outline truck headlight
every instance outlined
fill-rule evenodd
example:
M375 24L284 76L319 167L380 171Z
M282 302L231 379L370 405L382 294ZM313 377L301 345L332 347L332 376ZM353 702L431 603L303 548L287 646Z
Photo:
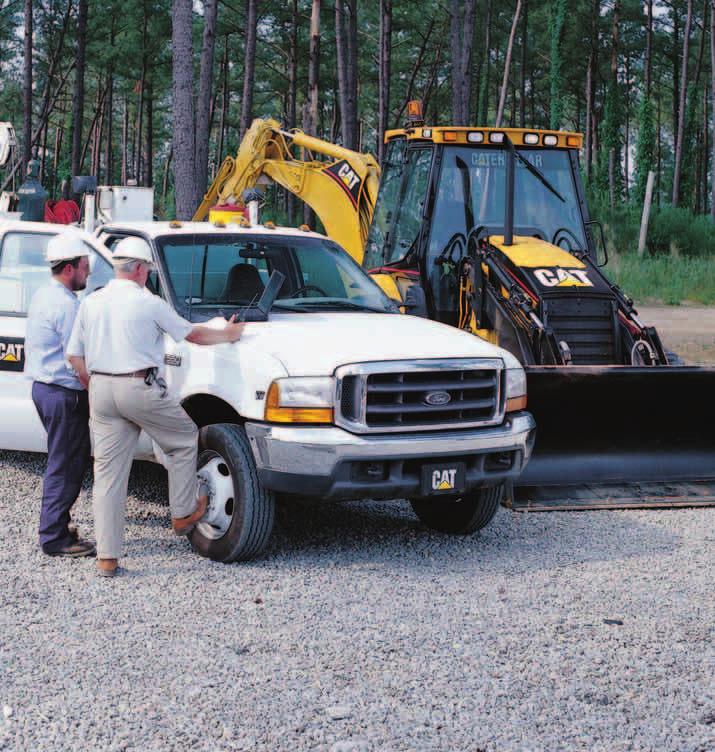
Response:
M520 368L508 368L504 371L506 375L505 382L506 406L506 412L512 412L525 409L527 405L526 384L526 378L525 371Z
M288 423L332 423L335 389L335 380L330 377L294 377L274 380L268 391L265 412L265 420L269 422Z

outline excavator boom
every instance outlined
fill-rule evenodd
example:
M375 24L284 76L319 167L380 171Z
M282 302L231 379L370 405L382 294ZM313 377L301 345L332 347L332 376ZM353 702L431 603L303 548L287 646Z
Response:
M360 264L378 193L380 174L380 167L371 155L356 152L297 131L284 131L276 120L255 119L244 137L237 154L226 158L193 218L197 221L205 220L214 204L235 204L241 201L244 191L254 188L269 179L280 185L302 200L313 209L325 228L327 234L340 243ZM315 159L316 154L325 157L323 161Z

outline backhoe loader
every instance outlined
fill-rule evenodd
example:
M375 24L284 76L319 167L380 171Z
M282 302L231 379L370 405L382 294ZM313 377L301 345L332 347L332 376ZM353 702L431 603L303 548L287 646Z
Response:
M715 504L715 368L680 366L676 355L666 352L656 330L641 321L631 299L605 276L606 246L601 226L589 216L579 169L580 134L536 129L425 126L417 103L410 103L407 127L388 132L383 174L374 158L296 131L286 131L274 120L254 120L235 157L227 158L193 219L205 219L214 205L240 205L242 193L272 179L312 207L328 233L368 270L386 293L399 302L405 311L467 330L513 352L526 367L529 408L537 420L537 439L533 458L510 500L513 507L529 509L584 509Z

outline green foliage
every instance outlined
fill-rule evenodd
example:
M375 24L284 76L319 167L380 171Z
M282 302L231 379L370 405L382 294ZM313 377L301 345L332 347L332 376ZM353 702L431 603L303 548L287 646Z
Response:
M634 199L636 206L642 205L644 200L648 173L656 168L656 128L655 115L651 101L647 96L643 96L640 103L637 118L638 133L636 147L636 182L634 194Z
M617 81L612 79L609 83L605 99L604 108L603 124L601 134L602 147L600 151L597 175L598 187L607 193L610 189L609 165L611 152L614 154L614 177L616 201L618 201L622 193L621 155L622 147L622 126L624 121L621 97Z
M566 13L566 0L553 0L551 7L550 30L551 43L550 88L550 129L557 129L561 127L563 116L563 77L562 72L563 62L562 43Z
M715 266L715 234L712 220L707 216L694 216L690 210L666 205L659 208L653 205L651 212L646 242L647 258L670 255L675 258L688 257L699 257L707 260ZM642 212L642 207L623 203L611 210L606 197L598 194L592 194L590 204L592 216L603 223L609 255L620 254L634 254L637 250Z
M638 303L660 302L674 306L686 301L708 305L715 305L715 266L709 258L677 258L670 256L664 256L652 258L639 258L633 254L615 256L611 259L605 271L622 289Z
M696 204L695 185L697 154L696 150L697 110L699 97L695 85L691 82L688 87L687 94L687 101L683 142L683 155L680 194L680 206L694 210Z

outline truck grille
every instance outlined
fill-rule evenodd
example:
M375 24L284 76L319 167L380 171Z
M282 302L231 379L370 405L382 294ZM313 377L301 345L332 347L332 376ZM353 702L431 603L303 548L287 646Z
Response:
M503 416L502 391L501 385L503 364L501 360L466 360L373 363L348 366L339 369L339 409L337 419L338 424L355 432L392 432L408 430L430 430L495 424L501 422Z
M565 341L570 348L573 365L615 364L621 362L618 335L616 302L611 297L591 296L571 294L566 296L544 295L542 302L542 313L544 325L552 328L558 341Z

